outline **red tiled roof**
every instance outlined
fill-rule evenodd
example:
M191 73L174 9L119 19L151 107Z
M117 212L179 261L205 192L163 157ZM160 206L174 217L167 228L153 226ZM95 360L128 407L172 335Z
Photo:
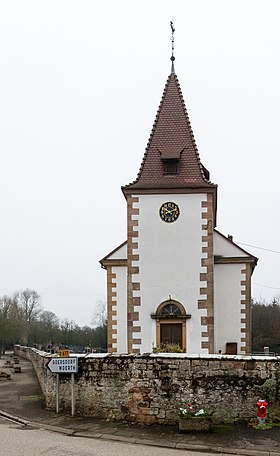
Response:
M210 182L207 178L207 171L201 164L194 137L178 80L175 74L171 73L166 83L162 98L153 127L144 156L138 175L135 181L123 187L122 190L129 189L178 188L189 188L216 187L216 185ZM162 159L179 159L179 168L177 174L167 175L164 174Z

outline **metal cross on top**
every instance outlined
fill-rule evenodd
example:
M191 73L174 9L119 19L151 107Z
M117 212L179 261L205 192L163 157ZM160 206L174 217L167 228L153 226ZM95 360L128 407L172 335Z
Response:
M172 21L170 21L170 25L172 33L171 39L172 47L172 54L171 59L172 63L171 68L171 73L175 73L174 64L175 57L174 56L174 35L175 29L174 25Z

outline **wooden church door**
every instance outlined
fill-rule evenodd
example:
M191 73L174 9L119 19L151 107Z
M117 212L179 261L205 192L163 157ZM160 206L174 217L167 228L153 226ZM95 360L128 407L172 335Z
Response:
M168 343L173 344L179 344L182 349L182 323L161 323L160 326L160 345Z

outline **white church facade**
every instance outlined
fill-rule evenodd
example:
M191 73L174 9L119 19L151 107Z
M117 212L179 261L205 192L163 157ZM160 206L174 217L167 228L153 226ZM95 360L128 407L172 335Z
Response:
M217 195L217 186L210 181L209 172L201 163L177 76L172 70L167 81L140 169L135 181L121 188L127 202L127 240L101 260L102 267L107 270L108 340L108 351L112 353L149 353L165 344L179 344L183 352L194 354L209 354L218 353L245 354L250 352L251 276L258 259L236 245L230 236L226 237L216 229Z

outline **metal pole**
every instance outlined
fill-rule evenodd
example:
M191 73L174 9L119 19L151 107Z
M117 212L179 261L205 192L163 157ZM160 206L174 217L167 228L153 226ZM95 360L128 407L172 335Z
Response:
M71 402L72 416L74 416L75 410L75 405L74 388L74 373L71 373Z
M56 413L59 413L59 373L57 373L56 376Z

